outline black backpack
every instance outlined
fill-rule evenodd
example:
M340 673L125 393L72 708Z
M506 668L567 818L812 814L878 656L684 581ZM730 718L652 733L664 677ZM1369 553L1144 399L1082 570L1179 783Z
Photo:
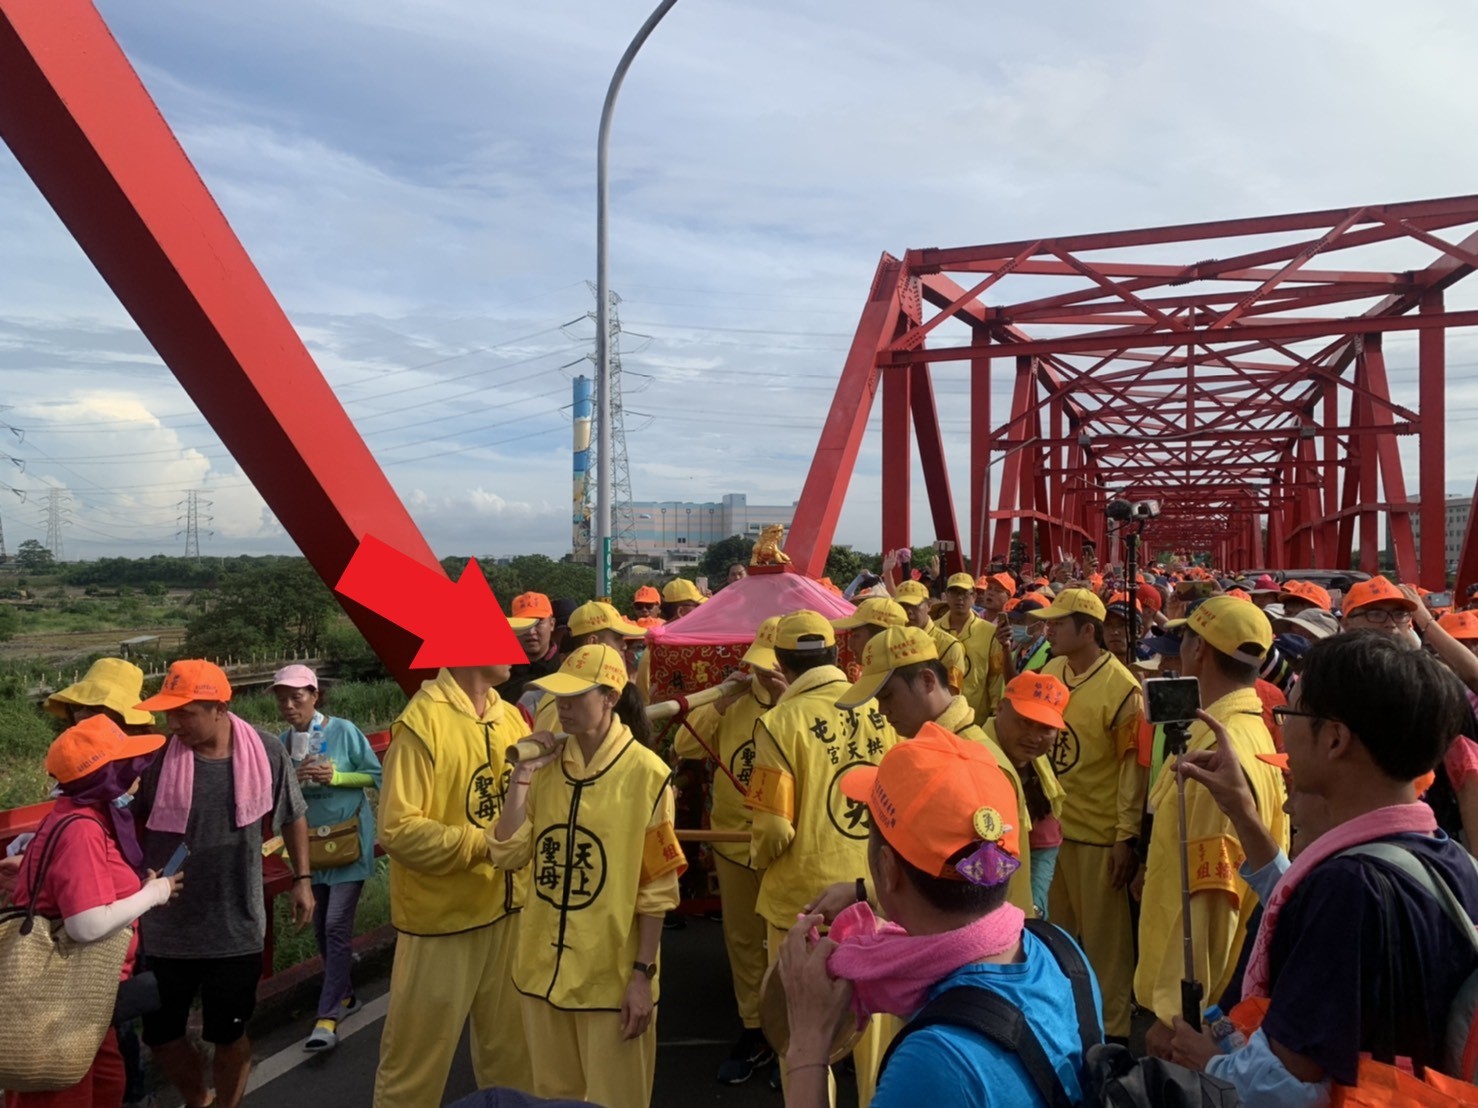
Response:
M1020 1009L990 990L973 986L956 986L931 999L895 1037L879 1064L879 1079L897 1047L911 1033L938 1023L968 1028L1018 1057L1043 1102L1051 1108L1074 1108L1075 1104L1121 1108L1235 1108L1241 1103L1233 1086L1173 1063L1153 1058L1135 1059L1125 1046L1103 1042L1100 1022L1094 1004L1091 976L1079 948L1061 929L1043 920L1028 920L1024 926L1050 951L1071 985L1085 1063L1081 1081L1085 1098L1077 1103L1069 1096L1047 1054Z

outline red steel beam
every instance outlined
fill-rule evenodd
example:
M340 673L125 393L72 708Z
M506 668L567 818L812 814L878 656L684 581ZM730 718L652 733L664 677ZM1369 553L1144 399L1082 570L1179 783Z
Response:
M440 565L93 5L85 0L0 0L0 136L232 454L293 540L327 583L335 583L365 535L372 534L430 568ZM419 640L358 606L340 601L372 646L407 690L419 680L409 669Z
M1420 506L1419 515L1423 539L1419 553L1419 583L1433 591L1442 591L1447 585L1445 487L1446 373L1445 331L1428 330L1420 332L1418 349L1419 403L1422 431L1418 441ZM1444 293L1433 290L1421 299L1420 312L1433 315L1442 313Z
M900 315L899 284L903 263L885 252L879 263L814 456L794 516L794 521L785 545L798 570L814 577L822 576L845 496L851 479L878 384L877 354L895 335Z
M1342 208L1283 215L1212 221L1127 231L1085 234L1042 240L1043 249L1056 248L1077 253L1091 251L1326 228L1343 219L1350 209ZM1367 219L1374 222L1381 214L1392 219L1460 218L1478 207L1478 195L1367 206ZM1030 244L1027 239L1018 242L945 249L929 249L917 251L920 272L963 269L961 264L979 259L987 249L997 257L1012 257ZM1195 278L1198 266L1189 266L1178 271Z
M910 398L921 466L930 505L936 541L942 539L954 544L954 549L941 554L941 567L946 574L965 571L966 567L951 491L932 381L927 367L916 367L911 370Z
M881 468L882 498L882 544L885 551L910 546L910 499L912 460L910 416L911 369L895 369L885 372L883 383L882 438L883 453Z
M1193 333L1099 333L985 346L978 345L934 347L910 351L879 352L878 365L909 365L987 357L1030 356L1081 353L1101 354L1126 349L1146 349L1185 345L1190 342L1211 344L1228 341L1295 342L1330 336L1478 326L1478 310L1432 313L1425 316L1398 316L1335 318L1324 323L1308 322L1290 324L1264 323L1237 327L1216 335L1201 330Z

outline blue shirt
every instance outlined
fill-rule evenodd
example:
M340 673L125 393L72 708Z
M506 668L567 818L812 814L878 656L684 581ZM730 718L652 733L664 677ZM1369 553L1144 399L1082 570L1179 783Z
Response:
M939 1023L909 1035L896 1050L882 1074L872 1102L873 1108L959 1108L995 1105L1016 1107L1043 1103L1020 1060L972 1030ZM1070 1098L1081 1101L1082 1044L1070 983L1047 948L1028 932L1023 932L1023 961L1012 963L969 963L931 987L930 999L951 987L967 985L989 989L1021 1010L1056 1070ZM1101 1021L1101 994L1090 969L1096 1010Z
M310 832L321 826L343 822L357 815L360 822L360 858L347 866L312 871L313 883L330 885L366 880L373 874L375 866L374 852L376 829L374 814L362 788L303 783L300 790L307 805L307 820ZM324 717L322 733L325 744L323 753L340 773L367 773L373 778L373 787L379 789L382 768L366 736L355 724L339 717ZM290 746L292 731L290 727L279 736L284 746Z

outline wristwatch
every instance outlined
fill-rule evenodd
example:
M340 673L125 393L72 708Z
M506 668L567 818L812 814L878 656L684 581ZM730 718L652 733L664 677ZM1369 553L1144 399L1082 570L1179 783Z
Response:
M649 963L644 963L636 960L633 964L633 969L640 972L646 976L649 980L655 978L657 971L657 965L655 962Z

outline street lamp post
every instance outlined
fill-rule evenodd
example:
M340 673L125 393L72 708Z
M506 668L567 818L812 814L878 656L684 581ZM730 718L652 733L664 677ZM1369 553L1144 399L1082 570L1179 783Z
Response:
M596 345L597 455L598 462L595 531L595 548L597 571L597 596L608 596L610 592L613 474L612 467L609 327L610 321L608 254L608 153L610 128L616 99L629 66L646 40L677 0L661 0L631 42L618 63L608 88L599 125L597 159L597 312Z

